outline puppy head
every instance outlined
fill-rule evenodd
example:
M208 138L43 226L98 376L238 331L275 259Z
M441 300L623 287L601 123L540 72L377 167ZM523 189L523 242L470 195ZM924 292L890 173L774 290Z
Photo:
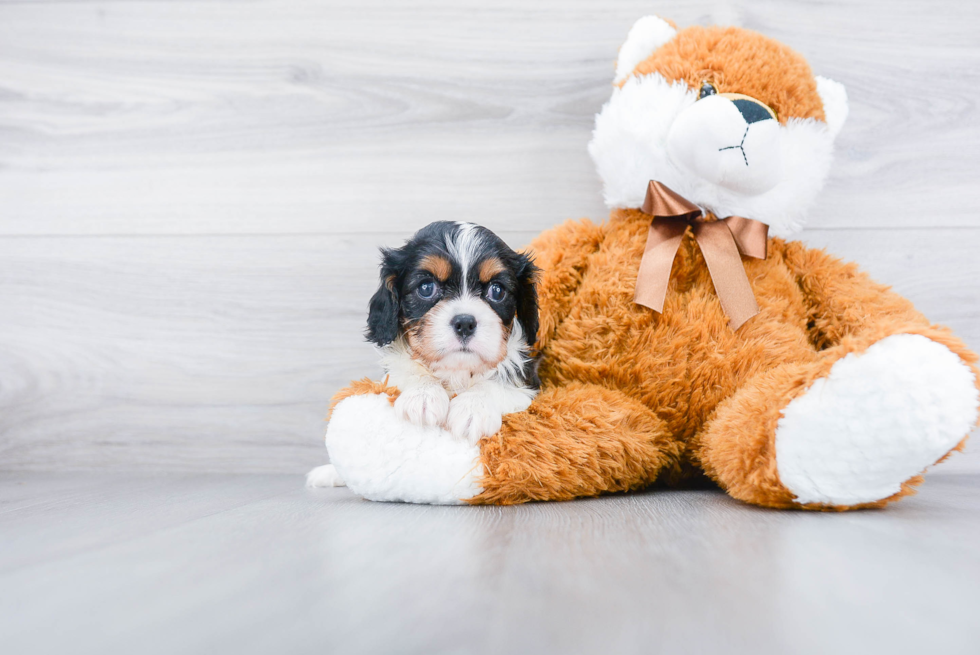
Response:
M370 303L367 338L379 346L385 346L402 336L412 356L438 375L476 374L494 369L509 356L515 345L524 351L537 340L538 316L534 279L537 269L528 256L513 251L493 233L485 228L468 223L436 222L420 230L400 249L382 249L381 284Z

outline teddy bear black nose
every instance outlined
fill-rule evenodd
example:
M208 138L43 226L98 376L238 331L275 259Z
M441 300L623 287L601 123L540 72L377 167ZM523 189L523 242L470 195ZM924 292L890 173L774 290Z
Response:
M765 106L758 102L744 98L740 98L732 101L746 122L750 124L760 121L773 118L770 112Z
M451 324L458 337L465 343L473 334L476 328L477 322L474 316L470 315L457 315L452 319Z

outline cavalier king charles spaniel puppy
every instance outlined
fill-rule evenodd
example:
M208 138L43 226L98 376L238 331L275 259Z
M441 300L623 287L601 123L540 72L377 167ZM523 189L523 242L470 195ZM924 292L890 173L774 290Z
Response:
M445 427L453 436L473 443L500 430L502 415L527 409L540 385L531 351L539 327L535 278L538 269L527 255L513 251L489 229L469 223L435 222L417 232L401 249L382 249L381 285L371 300L366 337L382 349L382 364L390 383L401 391L393 406L398 417L418 425Z

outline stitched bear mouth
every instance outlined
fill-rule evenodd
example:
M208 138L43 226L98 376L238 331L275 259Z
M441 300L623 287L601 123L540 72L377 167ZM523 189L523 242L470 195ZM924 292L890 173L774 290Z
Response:
M744 147L745 140L751 127L751 124L747 125L745 131L739 144L731 146L720 148L717 150L720 152L733 149L737 149L741 151L745 165L748 166L748 161L746 153Z

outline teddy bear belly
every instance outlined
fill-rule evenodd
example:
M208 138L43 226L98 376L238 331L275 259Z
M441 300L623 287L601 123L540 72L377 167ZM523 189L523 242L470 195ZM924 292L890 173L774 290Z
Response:
M675 264L662 315L632 302L632 291L612 278L619 265L592 269L586 277L567 316L543 352L540 375L545 388L579 381L617 389L656 411L678 437L687 439L696 434L718 403L733 394L746 380L775 365L792 361L809 361L818 356L806 333L806 309L800 289L780 259L746 261L746 268L761 311L738 330L731 331L700 254L682 251Z

